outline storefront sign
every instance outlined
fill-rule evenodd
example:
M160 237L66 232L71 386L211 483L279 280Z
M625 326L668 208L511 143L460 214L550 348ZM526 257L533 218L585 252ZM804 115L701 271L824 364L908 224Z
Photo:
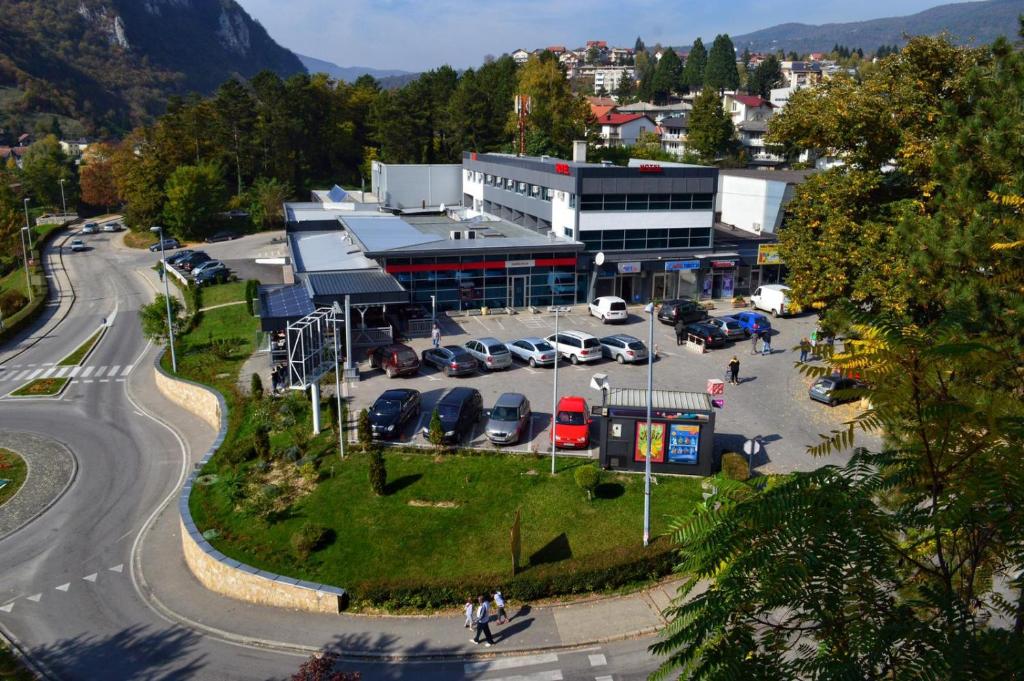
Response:
M571 175L570 166L566 163L555 163L555 172L558 174L567 175Z
M783 263L778 244L758 244L757 265L778 265Z
M735 267L736 264L735 261L728 261L714 260L710 263L712 268L730 268Z
M617 264L617 269L620 274L633 274L641 272L641 262L621 262Z
M535 260L510 260L505 263L506 268L512 268L535 267Z
M662 173L663 169L662 166L655 164L640 164L638 167L638 171L641 173Z
M663 463L665 456L665 423L651 423L651 463ZM636 423L635 456L634 461L645 461L647 454L647 428L646 423Z
M700 427L696 425L680 424L671 424L669 433L668 450L668 460L672 463L695 464L698 458Z
M696 270L700 268L700 260L686 260L684 261L667 261L665 264L665 271L673 271Z

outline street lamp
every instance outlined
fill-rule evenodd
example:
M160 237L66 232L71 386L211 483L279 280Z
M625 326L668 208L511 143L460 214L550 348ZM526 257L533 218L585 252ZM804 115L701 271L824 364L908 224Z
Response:
M33 247L31 236L31 227L28 209L28 205L30 201L30 197L26 197L23 201L24 205L26 225L26 230L28 230L28 248L30 252Z
M177 373L172 318L168 282L168 272L165 254L165 247L162 226L157 225L150 228L151 232L157 233L160 241L160 248L162 265L162 277L164 285L167 316L169 342L171 354L172 366L172 372Z
M67 216L65 195L64 188L65 178L59 178L59 182L60 186L62 201L62 218Z
M33 295L28 257L28 251L26 247L26 233L28 232L28 228L21 228L21 237L25 270L26 274L26 283L29 302L31 303L33 299Z
M560 352L557 347L559 320L559 313L568 311L569 308L558 307L554 307L555 319L554 333L555 335L555 356L553 370L553 391L552 406L551 429L551 472L553 476L556 471L556 456L555 431L557 414L558 386L558 361Z
M342 404L340 386L339 355L339 344L337 320L343 311L337 300L335 300L332 307L334 327L334 334L336 395L338 411L338 426L340 458L344 459L345 454ZM346 318L346 324L349 322Z
M644 503L643 545L648 547L650 538L650 517L651 483L652 431L653 372L654 342L654 322L655 314L653 301L645 306L644 310L649 316L648 362L646 420L647 437L646 442Z

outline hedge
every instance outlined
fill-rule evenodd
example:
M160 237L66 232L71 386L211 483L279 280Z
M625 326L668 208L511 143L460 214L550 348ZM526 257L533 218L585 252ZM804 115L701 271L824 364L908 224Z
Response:
M49 297L49 280L46 276L41 264L41 254L44 248L61 230L53 229L41 237L33 246L32 255L36 262L33 268L33 275L42 275L44 286L33 286L33 300L27 305L11 316L4 318L4 327L0 332L0 343L7 340L40 315Z

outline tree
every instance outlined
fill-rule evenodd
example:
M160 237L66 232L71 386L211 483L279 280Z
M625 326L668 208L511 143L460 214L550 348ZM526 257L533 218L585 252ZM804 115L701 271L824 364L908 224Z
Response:
M780 61L773 55L769 55L758 64L750 75L747 84L746 89L749 94L761 97L763 99L768 100L772 89L781 87L783 83L783 78Z
M77 185L75 176L56 136L50 134L29 146L22 159L22 177L28 191L37 206L61 208L61 178L65 181L64 187L65 197L72 206L77 196Z
M532 108L527 121L528 154L535 155L547 154L555 156L566 157L571 153L572 141L587 138L588 126L592 124L593 116L589 105L585 98L573 95L566 79L557 62L532 58L519 70L517 93L531 96ZM508 117L506 129L510 134L518 128L518 119L513 111Z
M370 450L369 477L370 484L372 490L376 496L382 496L386 493L387 479L386 465L383 454L383 449L381 445L377 444Z
M283 224L283 204L288 199L290 192L287 186L275 178L260 177L252 185L247 193L247 200L249 212L253 222L259 229L273 229Z
M637 98L641 101L650 101L653 97L653 86L656 69L656 61L647 53L640 53L637 58L637 63L635 69L638 78L637 91Z
M357 434L358 440L365 452L372 444L372 427L369 414L368 409L364 408L359 413L357 423Z
M253 434L253 449L258 459L266 460L270 457L271 450L268 426L260 424L255 430Z
M597 64L600 58L600 54L598 48L592 44L586 51L585 58L585 63L591 65Z
M81 165L79 170L80 180L81 200L88 205L99 207L109 211L120 202L114 175L112 156L114 151L112 146L100 143L94 146L90 151L88 162Z
M632 77L627 73L623 73L614 94L617 102L621 105L632 103L636 93L636 84Z
M728 149L734 137L734 127L730 117L725 113L717 89L705 88L695 99L690 116L686 144L687 148L695 152L704 162L711 162L723 155Z
M669 48L664 52L655 69L652 85L652 96L656 104L665 104L672 93L681 90L683 65L673 49Z
M199 165L186 165L177 167L167 180L165 187L166 203L163 213L165 221L178 234L186 238L198 236L208 230L215 214L223 210L226 200L220 165L207 162Z
M126 137L115 150L111 158L113 175L118 194L125 203L125 218L127 226L136 230L147 230L161 219L165 199L163 189L166 178L165 168L157 157L153 141L154 131L146 129L136 129Z
M241 196L243 191L243 171L249 174L253 154L251 144L256 123L256 106L247 89L236 79L228 79L218 89L212 101L216 123L215 132L219 139L221 148L227 152L236 176L236 196Z
M428 428L428 432L427 439L438 451L444 447L444 432L438 411L435 408L432 413Z
M259 373L255 372L251 373L250 386L250 393L253 398L257 400L262 399L263 395L263 387L262 380Z
M139 313L142 332L146 338L155 342L162 342L167 339L168 334L166 298L162 294L158 294L153 302L140 308ZM182 316L182 305L178 297L170 297L171 305L171 317L174 331L177 335L183 328L184 320Z
M720 90L729 90L734 91L739 88L739 76L737 70L735 48L728 34L721 34L716 37L708 54L704 82L704 86Z
M638 55L643 52L646 52L646 48L644 42L639 35L636 39L634 46L634 55Z
M685 62L682 78L685 85L692 91L702 88L705 80L705 72L708 58L706 50L700 37L695 39Z

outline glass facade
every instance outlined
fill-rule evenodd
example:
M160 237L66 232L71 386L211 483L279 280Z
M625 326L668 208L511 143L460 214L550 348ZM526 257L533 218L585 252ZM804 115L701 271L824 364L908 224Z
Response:
M580 197L580 211L654 211L677 210L711 210L714 202L714 194L695 194L684 193L680 194L585 194Z
M594 252L601 251L644 250L674 248L711 248L712 230L708 228L647 229L627 230L592 230L580 231L579 238L585 245L587 251Z

